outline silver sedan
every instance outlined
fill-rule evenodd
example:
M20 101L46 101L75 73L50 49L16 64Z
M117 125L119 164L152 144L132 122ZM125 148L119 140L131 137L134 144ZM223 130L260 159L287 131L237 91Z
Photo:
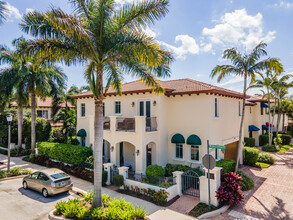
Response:
M65 192L67 192L72 189L73 186L72 181L70 176L59 169L52 168L50 169L46 169L41 171L37 171L23 178L23 188L26 189L30 188L39 192L41 192L44 197L48 197L49 195L53 195Z

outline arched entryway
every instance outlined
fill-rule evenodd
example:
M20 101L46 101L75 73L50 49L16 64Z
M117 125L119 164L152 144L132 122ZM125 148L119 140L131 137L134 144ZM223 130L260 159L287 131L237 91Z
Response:
M146 147L146 167L150 165L156 164L157 163L156 160L156 144L153 142L151 142L147 144Z
M110 144L107 140L103 140L103 162L106 163L110 163L111 161L111 160L110 153L111 155L110 148Z
M128 142L125 141L118 143L116 146L117 151L116 149L117 156L116 154L117 160L117 165L120 166L128 166L129 168L129 170L131 170L135 171L136 167L135 158L135 146Z

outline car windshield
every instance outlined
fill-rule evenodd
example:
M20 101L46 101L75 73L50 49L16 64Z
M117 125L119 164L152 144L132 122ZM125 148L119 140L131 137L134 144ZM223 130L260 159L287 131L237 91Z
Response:
M55 179L58 179L69 176L65 173L56 173L58 174L54 174L50 176Z

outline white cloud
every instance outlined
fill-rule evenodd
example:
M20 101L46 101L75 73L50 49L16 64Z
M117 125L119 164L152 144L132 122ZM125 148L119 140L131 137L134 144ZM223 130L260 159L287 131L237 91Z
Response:
M217 86L223 86L237 83L242 82L244 81L243 77L237 76L235 77L234 77L231 79L227 81L222 83L218 83Z
M212 44L210 43L207 44L202 46L201 50L204 52L208 52L212 50Z
M236 46L241 45L246 47L246 49L251 49L257 45L260 41L264 41L267 43L271 42L275 37L276 31L271 31L266 34L263 33L263 25L262 23L263 17L261 13L257 13L256 15L248 15L246 9L240 9L230 13L226 13L222 16L218 22L213 28L209 28L205 27L202 31L202 35L208 38L210 42L214 45L226 46Z
M280 0L279 3L275 3L274 6L276 7L291 8L293 5L293 3L289 2L287 2Z
M26 14L31 12L36 11L34 9L30 8L26 8Z
M122 6L122 5L127 4L131 4L135 2L144 1L142 0L115 0L116 4L118 4Z
M7 2L6 9L7 7L7 11L5 13L7 16L9 22L13 22L14 19L21 19L22 17L22 16L18 9L15 7L11 5Z
M161 44L171 50L175 55L177 59L185 60L187 54L198 54L199 52L199 46L194 38L193 38L188 35L177 35L175 39L175 43L181 42L181 46L176 47L176 46L171 45L164 42L160 42Z
M196 77L199 78L201 77L201 74L196 74Z

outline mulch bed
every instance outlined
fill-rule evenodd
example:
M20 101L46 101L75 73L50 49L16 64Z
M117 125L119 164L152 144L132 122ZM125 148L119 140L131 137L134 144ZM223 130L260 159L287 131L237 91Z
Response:
M141 194L137 194L137 193L130 190L125 191L127 190L122 189L118 188L120 189L114 190L122 194L124 194L134 197L150 202L154 204L159 205L153 201L151 197ZM174 203L176 200L180 198L181 197L177 195L177 196L172 199L165 204L164 203L163 207L167 207Z

